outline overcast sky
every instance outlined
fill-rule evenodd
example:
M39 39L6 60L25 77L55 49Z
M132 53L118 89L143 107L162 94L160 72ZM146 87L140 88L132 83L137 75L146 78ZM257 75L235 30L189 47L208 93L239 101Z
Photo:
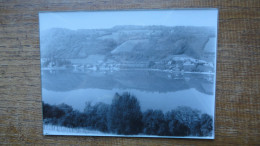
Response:
M126 11L103 11L71 12L39 12L40 31L46 30L52 28L66 28L75 30L80 29L91 29L110 28L117 25L140 25L144 26L151 25L179 26L210 26L217 27L217 13L218 15L217 9L196 9L198 10L190 9L184 10L182 9L177 10L148 10Z

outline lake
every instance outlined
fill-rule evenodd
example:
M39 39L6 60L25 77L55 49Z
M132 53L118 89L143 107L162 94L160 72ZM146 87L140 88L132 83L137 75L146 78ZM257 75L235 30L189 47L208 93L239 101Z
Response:
M102 102L110 104L115 93L129 92L139 100L141 106L141 110L144 111L148 109L160 109L165 112L166 112L179 106L188 106L192 108L200 110L205 113L212 115L214 114L215 95L214 86L214 74L190 73L172 72L174 73L151 70L130 70L108 71L93 71L89 70L81 71L69 70L63 69L65 70L42 70L42 97L44 102L51 104L56 104L65 103L80 111L84 111L85 102L91 102L94 104L98 102Z

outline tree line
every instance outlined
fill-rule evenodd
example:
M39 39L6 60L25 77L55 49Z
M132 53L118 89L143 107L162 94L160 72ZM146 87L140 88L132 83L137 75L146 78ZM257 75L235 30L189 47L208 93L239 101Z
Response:
M148 135L171 136L211 136L213 128L213 120L211 116L205 113L201 114L201 112L193 109L189 107L185 107L181 106L168 112L164 113L160 110L156 110L150 109L143 112L141 111L140 104L136 97L127 93L120 94L116 93L112 101L111 105L100 102L93 105L89 102L87 102L84 111L82 112L75 110L70 106L66 104L55 105L51 105L43 102L43 118L44 124L49 124L63 126L73 128L85 128L110 133L126 135L131 135L144 134Z

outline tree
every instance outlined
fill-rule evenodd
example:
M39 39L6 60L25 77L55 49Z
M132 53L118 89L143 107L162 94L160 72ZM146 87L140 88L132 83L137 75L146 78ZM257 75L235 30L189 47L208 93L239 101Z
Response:
M145 134L154 135L168 135L168 131L167 124L166 124L163 112L160 110L147 110L147 111L143 113L143 120L142 118L143 124L143 131Z
M166 122L168 125L169 130L169 134L175 136L187 136L189 134L189 130L187 126L187 125L184 124L181 120L176 117L175 112L174 110L171 111L166 114Z
M76 127L80 127L79 119L80 115L80 112L78 111L72 111L68 113L66 113L66 114L61 120L61 125L63 126L75 128Z
M124 93L120 95L116 93L112 101L109 112L108 117L108 127L110 131L119 134L137 134L141 132L142 130L142 114L140 109L140 105L138 101L135 96L131 95L128 93Z
M43 119L52 118L53 117L52 110L52 106L46 103L42 102L43 115Z
M74 109L70 106L66 104L63 103L59 105L54 105L50 106L52 107L50 112L52 112L52 116L49 120L51 124L56 125L61 125L69 127L72 127L68 124L65 123L69 123L73 120L71 118L70 121L67 117L73 110Z
M108 130L107 125L107 113L109 110L109 105L99 102L101 103L97 103L94 107L94 111L96 115L96 119L95 128L101 131L106 132Z
M200 129L203 136L208 136L212 135L213 125L213 121L212 117L207 114L202 114L201 116L200 125Z
M58 108L66 113L69 113L73 111L73 110L72 106L70 106L64 103L63 103L61 104L60 104L57 106Z
M55 125L59 125L63 122L61 122L64 117L67 113L65 112L68 112L64 109L69 108L71 110L73 110L72 107L69 106L65 104L63 104L56 106L57 105L53 105L45 104L43 101L43 118L45 123L49 123Z
M98 130L105 132L108 130L107 125L107 114L109 110L109 105L100 102L92 106L90 102L87 102L85 107L84 112L86 119L86 126L93 129Z
M198 132L197 128L200 120L200 115L199 111L191 109L192 108L188 107L180 106L182 107L177 107L177 108L167 113L166 117L169 128L170 135L179 136L198 135L199 135Z

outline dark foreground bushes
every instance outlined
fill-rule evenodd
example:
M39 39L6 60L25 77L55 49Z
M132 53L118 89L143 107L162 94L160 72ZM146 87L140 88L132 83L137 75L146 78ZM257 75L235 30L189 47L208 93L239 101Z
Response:
M207 114L201 114L200 111L192 109L188 107L179 107L168 112L164 113L160 110L153 110L151 109L144 112L141 112L140 104L136 97L127 93L120 95L117 92L114 97L111 105L103 103L98 103L93 105L87 101L84 112L82 112L75 110L70 106L65 104L55 105L50 105L43 102L43 119L45 124L59 125L74 128L79 127L111 133L127 135L145 134L148 135L173 136L211 136L213 128L213 120L211 116Z

